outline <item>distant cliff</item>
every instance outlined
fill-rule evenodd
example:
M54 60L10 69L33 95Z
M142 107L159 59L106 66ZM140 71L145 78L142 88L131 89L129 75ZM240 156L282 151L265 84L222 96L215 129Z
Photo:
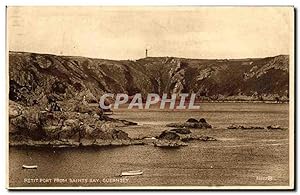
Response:
M9 52L9 99L25 105L39 104L43 105L47 103L47 96L54 95L60 100L81 99L84 95L90 102L97 102L101 94L108 92L113 93L126 93L130 95L137 93L147 94L148 93L155 93L159 94L166 93L197 93L199 100L279 100L284 101L288 100L289 94L289 56L285 55L264 58L242 59L190 59L171 57L150 57L141 59L134 61L124 60L120 61L71 56L59 56L47 54L41 54L21 52Z

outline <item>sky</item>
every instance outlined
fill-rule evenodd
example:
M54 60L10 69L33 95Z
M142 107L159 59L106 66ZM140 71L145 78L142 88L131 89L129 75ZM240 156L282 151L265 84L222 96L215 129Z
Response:
M148 57L169 56L201 59L206 58L214 59L264 57L282 54L291 54L293 45L293 7L287 7L179 7L171 7L8 7L7 14L7 41L9 50L75 56L83 56L97 58L123 60L129 59L133 60L145 57L145 49L148 48Z

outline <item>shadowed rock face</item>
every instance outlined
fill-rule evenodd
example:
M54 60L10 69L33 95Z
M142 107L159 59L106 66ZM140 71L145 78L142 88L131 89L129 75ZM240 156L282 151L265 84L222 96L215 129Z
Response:
M109 120L101 120L97 114L74 112L54 112L42 111L37 107L25 107L15 102L10 101L9 124L10 141L25 141L29 140L40 141L68 141L81 143L82 139L94 141L97 140L130 140L127 133L116 129L118 127L127 126L129 122L115 119Z
M158 139L163 140L180 140L180 136L175 132L168 131L164 131L159 135Z
M155 93L159 94L168 93L196 93L201 99L212 100L288 100L289 66L289 56L282 55L278 56L258 59L222 60L190 59L167 57L149 57L134 61L119 61L87 58L83 57L74 57L18 52L9 52L9 76L10 82L9 99L24 105L46 105L48 95L54 95L59 100L72 100L76 99L81 100L84 95L88 102L96 102L102 94L106 92L115 93L126 93L130 95L141 92L144 96L149 93Z
M186 121L187 122L194 123L198 123L199 121L193 118L191 118Z
M157 140L153 140L154 146L170 148L176 148L182 146L187 146L188 144L184 142L187 142L196 140L201 141L217 141L215 138L207 136L200 136L195 135L188 129L183 128L181 129L176 129L166 130L161 133L157 138Z

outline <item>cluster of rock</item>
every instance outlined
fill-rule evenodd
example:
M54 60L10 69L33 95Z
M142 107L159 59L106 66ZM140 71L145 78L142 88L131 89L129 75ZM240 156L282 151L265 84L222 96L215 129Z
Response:
M88 111L84 112L83 110L70 112L60 111L52 111L40 110L39 107L24 107L16 102L10 101L9 110L9 136L11 145L35 145L33 144L42 145L89 145L114 145L127 144L131 140L126 132L117 129L120 127L137 124L135 123L123 120L119 120L107 117L108 116L99 116L97 113Z
M199 128L201 129L212 128L212 126L206 122L207 121L203 118L202 118L198 121L197 119L191 118L189 119L185 122L181 123L173 123L167 124L167 127L185 128Z
M167 147L171 148L176 147L185 146L189 145L186 142L194 140L205 141L216 141L216 139L212 137L206 136L199 136L193 135L191 131L189 129L183 128L175 128L177 129L166 130L161 133L157 138L157 140L154 140L154 146L163 147Z
M266 128L262 126L253 126L241 125L232 124L226 128L229 129L241 129L245 130L254 129L264 129L277 130L281 130L284 128L282 128L278 125L271 125L266 127Z

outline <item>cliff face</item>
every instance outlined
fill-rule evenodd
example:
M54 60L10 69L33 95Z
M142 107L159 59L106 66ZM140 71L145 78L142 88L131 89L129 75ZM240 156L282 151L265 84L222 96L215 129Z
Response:
M45 54L41 54L17 52L9 52L9 77L10 83L9 99L20 103L24 105L32 105L36 104L46 105L48 96L53 95L59 100L67 100L76 99L80 100L84 96L91 102L96 102L102 94L107 92L114 93L126 93L130 95L137 93L147 94L148 93L155 93L159 94L166 93L197 93L200 99L213 100L288 100L289 78L289 56L282 55L278 56L258 59L221 60L190 59L167 57L149 57L134 61L118 61L77 57L60 56Z

